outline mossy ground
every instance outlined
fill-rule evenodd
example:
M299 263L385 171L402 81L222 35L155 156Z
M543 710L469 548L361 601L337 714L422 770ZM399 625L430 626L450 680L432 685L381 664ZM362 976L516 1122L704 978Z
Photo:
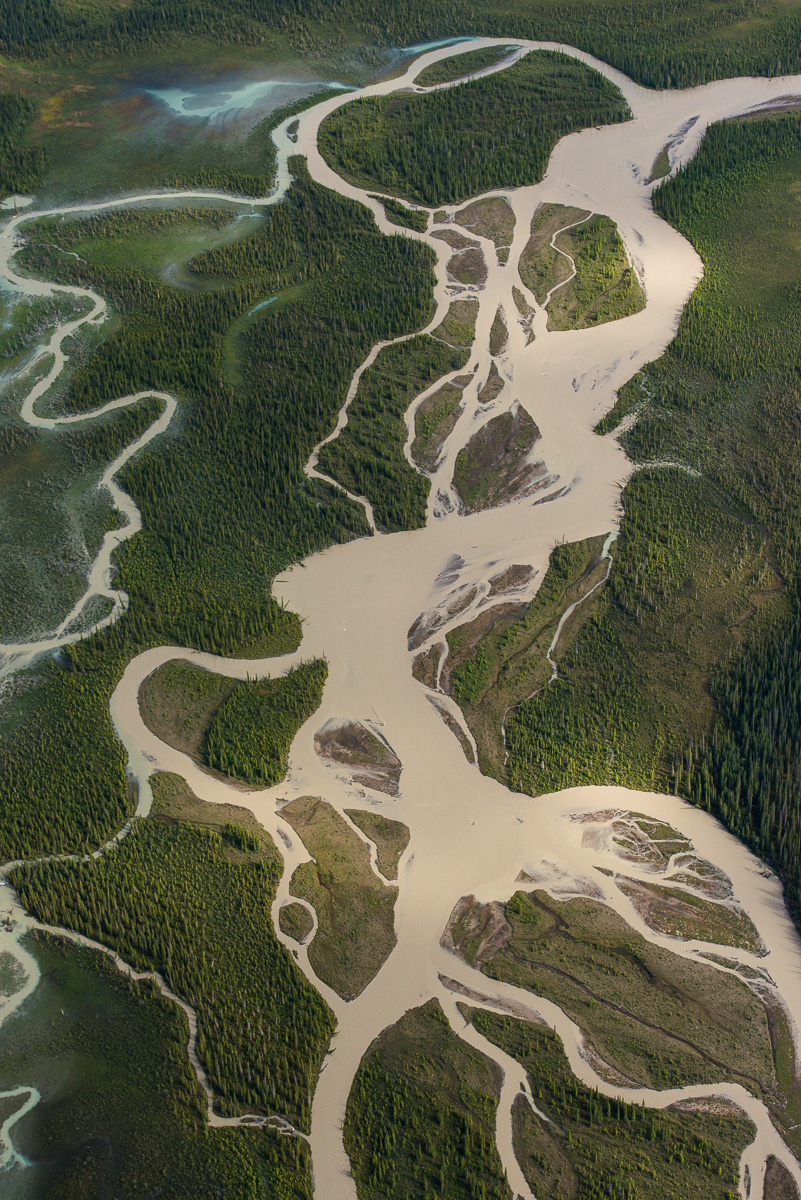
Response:
M518 893L505 905L505 915L513 930L508 939L480 968L491 978L504 979L555 1001L584 1031L602 1061L631 1081L653 1087L683 1086L695 1082L714 1082L724 1078L740 1082L784 1108L775 1074L766 1012L758 997L740 980L651 945L605 905L589 899L554 900L542 892ZM453 935L457 945L461 936L459 924Z
M387 880L397 879L398 871L398 863L409 842L410 832L407 826L402 823L386 817L382 813L364 809L345 809L346 815L376 844L378 867Z
M394 912L397 888L384 885L371 868L369 849L332 806L319 799L303 797L282 808L282 815L298 834L313 860L296 868L290 884L290 894L309 901L317 913L318 929L309 947L309 961L317 975L345 999L352 999L360 994L380 969L395 945Z

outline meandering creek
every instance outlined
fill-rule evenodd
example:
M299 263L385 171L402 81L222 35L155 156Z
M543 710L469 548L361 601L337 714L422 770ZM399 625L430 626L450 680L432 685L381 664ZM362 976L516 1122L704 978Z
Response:
M713 818L675 798L608 787L581 788L535 799L517 794L477 772L412 675L406 632L421 614L451 608L456 593L473 596L468 606L441 621L424 646L440 643L448 627L470 620L487 600L490 578L516 563L530 564L537 572L514 598L530 599L538 589L554 544L606 534L608 549L618 524L620 491L631 470L618 443L591 432L622 384L666 347L703 267L691 246L650 209L648 175L659 152L669 143L672 167L693 155L708 124L800 91L801 79L731 79L688 91L651 93L581 51L512 39L476 39L425 53L401 76L363 90L377 96L410 87L424 66L452 54L494 44L561 49L598 69L621 89L633 112L632 122L575 133L558 143L541 184L492 194L506 197L516 220L507 264L498 263L493 243L465 229L486 251L487 283L459 290L445 270L452 249L423 233L438 255L435 329L455 296L479 300L475 343L464 373L476 374L464 392L464 407L433 477L427 526L420 531L369 537L313 556L275 581L275 594L305 620L302 648L280 660L234 661L166 646L132 660L111 700L111 714L139 791L140 815L151 805L149 776L158 769L178 772L203 801L245 803L276 839L287 864L273 912L288 900L291 871L309 855L280 813L282 801L313 793L338 807L373 807L410 826L411 841L400 863L395 950L361 996L347 1004L317 979L301 946L297 961L337 1014L337 1033L316 1090L310 1139L318 1200L354 1200L356 1193L341 1135L348 1093L361 1058L375 1037L411 1007L438 996L455 1031L501 1065L506 1077L498 1115L498 1144L514 1195L532 1199L512 1150L510 1110L525 1072L463 1022L445 978L485 996L483 1003L510 999L557 1029L577 1077L602 1092L662 1108L681 1098L723 1096L740 1106L756 1125L756 1139L742 1157L740 1191L744 1199L761 1197L766 1158L775 1153L801 1186L801 1168L777 1132L764 1105L738 1084L724 1083L661 1091L610 1084L592 1065L580 1030L555 1004L532 993L489 980L439 944L452 909L461 896L473 894L482 902L509 898L523 869L556 896L587 894L588 886L647 940L697 962L710 951L769 975L766 984L787 1008L798 1048L801 1025L801 942L787 914L777 879ZM136 701L141 682L161 664L177 657L241 679L283 672L290 663L321 654L329 660L329 675L321 707L292 743L289 777L279 787L244 794L203 772L188 757L164 744L144 724ZM581 813L641 812L670 824L693 843L696 852L730 876L736 901L755 923L766 955L655 933L603 869L621 865L607 816L597 822L598 836L587 840ZM607 215L615 221L647 294L647 307L635 316L577 332L548 332L546 314L516 272L536 207L551 202ZM549 479L544 489L496 508L464 516L451 483L456 456L482 424L520 404L542 431L535 456L546 464ZM398 799L357 791L315 754L313 735L327 720L380 721L382 732L404 765ZM352 97L332 97L298 117L295 142L282 125L275 133L281 175L273 200L286 190L288 155L303 153L315 180L370 207L382 231L396 233L381 205L334 173L316 150L321 119ZM115 603L111 621L128 600L113 588L111 557L116 540L139 528L136 507L112 480L122 461L168 425L176 402L164 394L165 414L108 471L104 481L129 523L106 541L88 580L87 595L105 595ZM23 417L53 427L75 418L40 418L34 408L64 366L60 343L78 324L105 316L104 300L82 289L61 289L92 297L91 314L58 330L41 352L53 354L54 364L25 400ZM50 294L51 285L19 277L12 264L19 226L42 214L28 212L7 222L0 240L0 274L13 286L33 294ZM490 369L489 335L498 307L505 311L509 343L497 362L505 387L491 404L481 404L477 391ZM42 652L75 639L67 630L74 611L46 641L4 647L1 673L10 673ZM533 308L533 342L517 318L513 285ZM625 862L629 878L654 881L646 865ZM78 212L146 201L139 197L57 212ZM440 380L413 404L407 419L411 442L414 407L444 382ZM27 955L28 991L36 984L35 962ZM347 403L333 435L347 422ZM137 402L125 396L106 408ZM315 450L306 471L318 470Z

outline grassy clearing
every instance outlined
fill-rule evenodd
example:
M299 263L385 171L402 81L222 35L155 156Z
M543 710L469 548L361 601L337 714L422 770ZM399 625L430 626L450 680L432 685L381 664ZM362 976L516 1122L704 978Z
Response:
M553 329L579 329L632 315L645 307L645 296L638 277L630 263L625 248L614 223L606 216L595 216L560 235L556 238L557 245L574 259L576 275L555 293L548 307L548 328Z
M283 905L279 911L279 924L282 932L291 937L300 944L304 944L313 927L314 923L311 915L303 905L298 903L289 903Z
M490 403L495 400L503 389L505 383L498 370L497 365L493 362L491 365L489 374L486 381L479 390L478 396L481 403Z
M539 205L533 216L531 226L531 235L519 259L519 271L522 282L534 294L538 304L542 305L549 291L569 277L571 268L568 260L551 246L551 241L555 234L566 225L590 216L589 211L555 204Z
M400 822L389 819L378 812L362 809L346 809L344 813L376 844L378 867L387 880L395 880L398 876L398 863L409 842L410 832L407 826Z
M411 455L417 465L426 472L433 473L437 466L445 442L455 427L463 408L462 401L463 389L450 381L427 397L417 409L415 415L415 436L411 448Z
M656 158L652 167L650 176L647 182L651 182L662 179L670 173L669 148L665 145Z
M244 1200L311 1200L310 1156L304 1141L261 1128L209 1129L205 1118L206 1102L187 1058L188 1025L181 1009L163 998L154 984L127 982L105 955L42 936L28 944L43 976L34 994L0 1031L0 1089L28 1082L40 1090L43 1101L14 1128L14 1144L31 1163L3 1174L4 1196L11 1200L45 1195L56 1200L100 1200L111 1193L120 1200L138 1200L153 1193L168 1200L195 1200L199 1197L235 1196Z
M314 861L302 864L294 872L290 887L291 894L309 902L317 913L318 929L309 947L309 960L317 976L348 1001L359 995L378 972L395 945L394 910L397 888L383 885L371 868L369 848L330 805L319 799L304 796L283 808L280 813L298 833Z
M778 1098L766 1013L759 999L738 979L652 946L605 905L583 898L560 903L543 892L516 893L503 910L511 931L506 940L480 967L491 978L504 979L553 1000L583 1029L603 1062L632 1081L659 1088L730 1078L769 1098ZM452 932L454 944L459 948L462 926L472 939L472 923L463 916Z
M169 208L157 207L123 209L91 216L79 221L47 219L26 228L26 240L32 243L38 240L51 242L68 253L77 254L89 263L101 267L124 270L133 267L158 277L175 286L194 288L210 285L186 268L197 255L228 244L253 233L263 221L261 214L243 213L239 207L199 206L197 202L193 206Z
M446 663L446 685L461 708L479 750L479 764L482 772L503 779L505 756L501 728L505 713L546 683L552 672L545 656L564 609L589 591L605 572L599 558L602 542L601 537L555 547L551 554L548 570L533 601L521 612L517 607L497 606L447 635L449 654ZM580 606L563 631L564 639L574 634L586 617L585 606ZM561 641L555 657L560 661L563 647Z
M151 777L153 804L149 816L152 820L170 822L188 822L206 827L220 835L223 843L223 852L232 862L255 861L271 852L271 842L250 809L231 804L210 804L200 800L191 790L183 777L170 772L158 772Z
M475 328L479 307L479 301L470 299L452 300L446 314L441 323L432 332L431 336L440 339L452 347L465 350L471 347L475 337ZM466 356L459 365L463 365L467 360Z
M163 818L165 813L140 821L112 853L87 863L64 861L27 866L15 871L14 882L26 907L47 923L71 927L109 946L135 968L159 970L170 988L196 1010L198 1022L197 1049L222 1114L235 1115L243 1112L282 1113L301 1128L307 1129L314 1084L332 1032L332 1015L274 934L270 913L283 863L267 833L260 831L258 851L239 848L240 836L215 829L221 818L216 806L195 801L194 810L204 823Z
M477 246L459 251L450 258L447 265L447 274L450 279L465 286L479 288L483 287L487 279L487 266L483 251Z
M416 656L413 662L412 671L413 677L427 687L432 689L436 688L438 666L441 652L440 647L435 644L426 651Z
M757 931L749 917L740 910L736 911L701 898L679 889L631 880L618 875L615 881L649 926L659 932L686 939L696 939L741 948L757 953L765 951Z
M439 377L463 366L466 360L462 353L427 335L420 335L407 341L384 348L361 378L356 396L348 409L348 423L335 440L322 447L319 456L320 469L354 494L367 497L372 503L377 527L387 532L422 527L425 523L427 497L430 487L428 480L409 465L403 453L407 435L404 415L413 400Z
M576 129L628 119L628 109L619 92L597 73L559 53L533 51L509 69L428 95L404 95L358 99L329 115L320 127L319 146L325 158L338 173L359 186L386 191L429 206L451 204L494 188L528 185L542 178L552 148L561 137ZM443 157L442 146L446 139L450 152Z
M405 1200L410 1196L450 1200L512 1200L495 1143L495 1117L500 1089L500 1071L490 1060L459 1040L451 1030L438 1002L433 1000L411 1011L382 1033L361 1061L348 1101L344 1137L360 1196L365 1200Z
M508 330L503 308L499 307L494 318L490 331L489 344L489 348L490 354L494 357L503 354L507 348L508 338Z
M327 670L321 660L290 669L285 675L257 682L245 682L212 673L189 662L177 660L163 664L143 684L138 699L145 724L166 743L191 756L197 763L258 787L280 782L286 773L289 748L297 730L319 706Z
M540 436L538 427L525 409L519 406L514 413L504 413L490 419L470 440L457 456L452 483L459 495L466 512L471 513L503 504L519 495L530 494L547 477L543 463L532 463L530 459L533 448Z
M735 1107L716 1101L656 1110L608 1099L574 1079L560 1040L551 1030L481 1010L470 1010L470 1019L480 1034L518 1060L525 1069L535 1103L548 1119L539 1118L525 1099L519 1097L513 1110L513 1134L515 1153L534 1194L554 1200L592 1200L613 1194L627 1200L658 1200L666 1194L679 1200L734 1200L738 1193L740 1155L754 1137L754 1127Z
M147 727L169 745L191 756L195 761L206 765L204 750L206 736L213 719L220 706L233 692L239 681L209 671L182 660L175 660L164 664L145 679L138 696L140 712Z
M481 236L491 239L495 244L499 262L506 261L513 237L515 222L514 213L509 203L503 197L491 197L471 203L454 215L455 222ZM508 251L505 259L501 254L502 250Z

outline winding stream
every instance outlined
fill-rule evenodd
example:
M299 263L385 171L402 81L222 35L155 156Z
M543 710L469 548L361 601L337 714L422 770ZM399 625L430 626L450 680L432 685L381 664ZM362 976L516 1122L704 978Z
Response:
M315 1093L310 1139L318 1200L354 1200L356 1192L341 1138L346 1102L357 1065L375 1037L411 1007L438 996L456 1033L499 1063L506 1077L498 1116L498 1144L514 1194L533 1200L512 1151L510 1111L525 1072L461 1021L448 980L481 993L488 1007L500 998L521 1005L560 1033L574 1074L592 1088L660 1108L686 1097L726 1096L746 1112L758 1130L741 1161L740 1195L758 1200L769 1154L783 1161L801 1188L801 1170L763 1105L740 1085L725 1083L659 1091L611 1084L594 1070L581 1032L555 1004L528 992L489 980L442 947L439 941L456 900L471 893L483 902L511 897L523 868L555 895L595 893L650 942L708 966L710 951L763 972L787 1009L797 1044L801 1025L801 942L786 913L778 880L712 817L673 797L602 786L575 789L533 800L479 774L412 677L405 632L422 612L447 611L456 594L475 593L470 604L439 625L423 649L486 606L490 577L517 563L531 564L536 573L515 598L531 599L542 581L553 545L605 534L607 551L618 525L620 491L632 469L617 441L591 432L623 383L664 350L703 268L691 245L651 211L648 176L659 151L669 143L672 167L693 155L708 124L799 91L801 78L728 80L685 91L651 93L585 53L556 45L487 37L433 50L416 60L403 75L362 90L365 96L407 89L426 64L491 44L558 49L592 65L620 88L634 113L632 122L574 133L557 144L541 184L489 194L505 197L517 219L508 264L498 264L492 243L477 237L487 255L488 277L484 287L456 290L445 269L451 248L421 233L438 255L435 329L455 295L475 296L480 303L474 347L465 369L477 377L464 391L464 408L433 477L427 526L419 531L366 538L316 554L275 582L275 595L304 619L303 649L280 660L231 660L167 646L148 651L131 661L111 699L111 715L139 790L139 815L151 807L150 775L160 769L179 773L201 800L247 804L283 850L285 869L273 913L287 900L294 866L310 857L295 833L281 818L278 801L310 794L323 796L336 807L375 807L410 826L411 841L400 863L396 950L359 998L347 1004L316 978L305 950L278 932L336 1014L338 1030ZM163 662L180 658L241 679L276 674L294 662L322 654L329 660L329 675L321 707L293 741L288 779L276 788L244 793L204 773L188 757L161 742L143 723L136 700L141 682ZM619 867L611 838L586 841L578 814L617 810L643 813L670 824L691 840L697 853L727 872L737 901L754 923L768 952L764 955L661 935L647 927L630 901L599 868ZM547 314L522 285L515 267L528 240L532 214L543 201L578 207L613 218L647 292L647 307L635 316L579 332L547 331ZM455 457L486 420L519 404L531 414L543 434L535 449L552 478L546 492L465 517L451 486ZM395 800L354 790L328 770L314 751L313 734L329 719L367 721L376 717L403 764L402 792ZM279 153L279 182L270 201L285 193L289 154L303 154L316 181L370 207L383 232L397 233L379 203L335 174L316 150L320 121L353 95L333 96L300 116L295 143L282 125L274 134ZM93 299L91 314L56 331L41 353L54 353L54 366L24 401L23 416L35 425L91 418L38 418L34 406L64 366L60 343L78 324L104 316L104 300L84 290L59 288ZM499 306L507 313L509 339L497 365L506 384L495 402L481 405L477 393L490 368L489 331ZM50 294L52 285L22 278L12 268L16 230L42 214L28 212L7 222L0 243L0 275L30 294ZM1 647L6 673L74 637L65 632L76 610L44 641ZM120 613L127 599L112 588L111 544L102 548L88 581L87 595L106 595ZM134 533L139 517L130 498L112 483L120 458L103 477L130 524L114 538ZM535 312L532 343L516 319L512 287L522 290ZM164 414L125 456L167 427L176 401L164 393ZM341 431L361 373L378 351L376 347L357 373L331 439ZM110 204L55 210L76 212L141 202L154 196L134 196ZM627 861L628 876L653 882L653 873ZM105 408L135 403L139 397L124 397ZM317 447L305 469L317 472ZM172 193L177 199L210 193Z

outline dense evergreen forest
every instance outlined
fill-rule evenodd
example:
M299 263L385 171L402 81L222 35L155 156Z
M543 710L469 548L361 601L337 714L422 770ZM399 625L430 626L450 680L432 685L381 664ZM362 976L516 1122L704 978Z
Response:
M149 980L134 983L123 976L107 955L40 933L30 947L43 978L29 1002L0 1028L0 1088L15 1088L22 1078L40 1089L45 1103L38 1105L33 1129L25 1121L14 1129L14 1146L33 1160L24 1173L29 1194L55 1200L86 1200L90 1197L113 1196L115 1200L142 1200L142 1196L158 1196L160 1200L192 1200L222 1196L244 1200L311 1200L310 1152L304 1139L287 1137L269 1127L209 1128L206 1122L206 1100L187 1056L188 1024L184 1013Z
M625 516L610 582L591 620L561 658L559 681L519 709L508 724L511 783L538 792L575 783L609 781L666 788L710 808L782 873L793 915L801 920L798 748L801 743L801 707L794 672L799 653L799 541L801 534L801 421L799 417L801 329L798 317L799 250L794 230L801 165L801 119L791 114L715 125L710 129L695 160L655 192L654 206L695 244L705 262L705 277L684 311L676 339L661 358L625 387L600 432L611 429L626 413L637 412L637 422L620 438L635 462L674 461L690 469L639 471L623 492Z
M38 685L0 727L0 793L3 815L0 856L7 858L96 846L120 826L132 808L120 750L107 713L108 697L127 659L148 645L172 641L226 654L279 653L297 644L297 623L269 597L268 581L286 565L332 542L369 532L361 511L332 486L306 480L302 469L313 446L331 430L354 371L377 340L392 338L425 324L432 312L432 254L409 239L380 235L368 210L311 183L300 160L292 161L297 178L286 203L268 209L264 226L249 238L214 250L193 263L198 280L217 282L212 291L179 291L138 267L103 267L64 256L31 233L23 258L27 267L66 282L89 285L106 294L123 321L102 347L75 372L63 403L68 410L89 411L109 398L149 388L172 391L182 399L174 429L126 467L120 478L143 512L144 531L120 548L118 581L131 597L130 611L114 627L69 651L65 668L44 663L37 668ZM248 317L260 298L282 293L281 301Z
M359 37L380 46L398 46L451 35L529 37L579 46L650 87L689 86L720 77L749 74L776 75L801 72L801 16L797 2L776 5L769 0L655 0L604 0L518 0L502 9L492 0L445 0L435 6L424 0L134 0L128 5L101 5L82 0L68 5L57 0L0 0L0 51L15 57L41 59L50 56L104 54L207 38L211 30L217 44L275 45L286 41L296 51L349 46Z
M220 1111L226 1116L252 1111L283 1116L308 1131L313 1088L334 1027L332 1014L277 938L269 915L283 863L268 838L262 852L244 852L238 848L239 833L225 835L185 821L166 823L151 819L140 821L112 854L84 862L65 860L25 866L14 872L14 883L26 908L48 924L70 927L108 946L138 970L159 970L168 986L196 1009L198 1024L197 1047Z
M277 679L239 685L223 703L212 720L205 739L205 757L211 767L258 787L268 787L281 781L286 774L289 749L296 733L320 705L327 667L323 660L299 665Z
M542 179L553 147L561 137L582 127L626 120L631 115L621 93L600 74L562 54L536 50L503 71L427 95L396 95L358 99L336 110L321 123L318 141L320 151L337 173L365 188L379 188L428 206L455 203L494 188L522 186Z
M9 194L30 192L41 184L45 165L44 152L39 148L21 147L20 143L23 133L35 114L35 109L32 103L22 96L8 92L0 92L0 199Z
M498 1069L486 1057L455 1037L437 1000L431 1000L420 1008L413 1009L382 1033L363 1058L349 1096L344 1133L345 1143L361 1200L512 1200L494 1139L499 1083Z
M381 349L374 363L363 373L355 398L349 407L347 425L335 440L321 448L318 467L354 494L366 497L372 504L376 527L385 532L422 528L425 524L430 481L410 466L403 453L407 434L404 416L414 399L440 377L464 366L469 354L468 350L458 350L427 335L421 335L407 341Z

